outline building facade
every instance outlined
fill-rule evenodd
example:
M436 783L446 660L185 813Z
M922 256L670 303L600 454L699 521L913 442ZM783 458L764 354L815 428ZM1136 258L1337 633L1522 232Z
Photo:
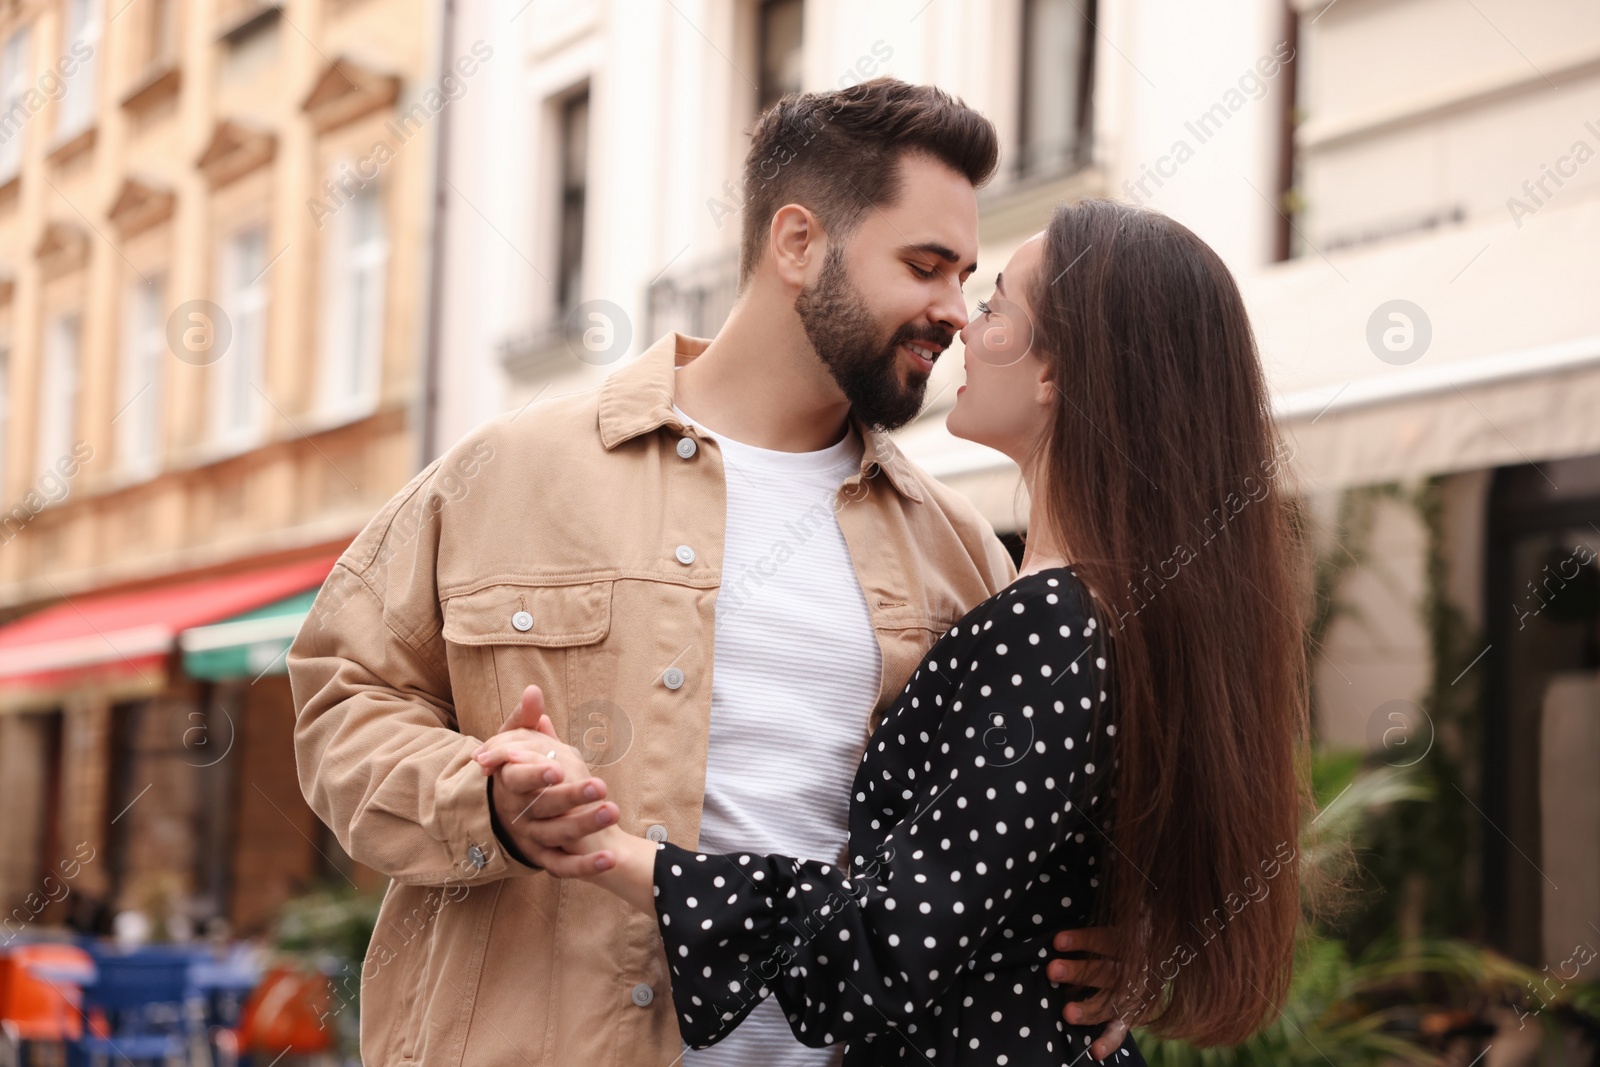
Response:
M469 86L479 59L441 71L437 5L419 0L21 0L0 6L0 573L0 780L0 892L7 928L68 920L105 930L112 914L135 907L175 933L221 918L238 931L260 931L285 899L323 881L372 883L346 861L300 797L292 750L293 711L282 656L310 597L345 544L419 465L436 129L445 106ZM86 856L65 893L59 859Z
M1593 417L1600 394L1600 116L1600 9L1580 2L1450 4L1432 1L1329 3L1297 3L1301 55L1291 258L1255 273L1247 284L1254 321L1276 385L1278 414L1306 485L1316 490L1325 522L1348 538L1342 617L1327 633L1318 685L1324 735L1344 745L1382 745L1385 732L1415 748L1437 743L1462 770L1442 799L1461 806L1474 831L1463 844L1481 936L1514 957L1573 976L1566 962L1588 955L1584 977L1600 974L1592 949L1600 922L1600 789L1591 770L1600 756L1600 595L1600 422ZM1339 501L1368 500L1369 524L1338 522Z

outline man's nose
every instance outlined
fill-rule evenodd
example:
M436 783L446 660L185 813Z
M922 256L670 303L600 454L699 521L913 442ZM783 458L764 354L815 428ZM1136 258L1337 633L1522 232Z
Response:
M967 325L969 318L964 296L958 283L952 281L948 291L938 302L933 310L934 319L942 326L953 332L959 332Z

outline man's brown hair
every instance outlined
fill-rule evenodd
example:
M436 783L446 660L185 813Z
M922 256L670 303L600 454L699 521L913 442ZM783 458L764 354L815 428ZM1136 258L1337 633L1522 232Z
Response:
M754 127L742 177L745 196L741 246L739 289L749 283L767 243L772 217L784 205L797 202L815 213L832 242L843 240L872 208L896 202L902 188L899 160L906 152L920 152L945 164L978 188L992 177L998 162L998 137L994 125L983 115L937 88L881 77L836 91L789 94L760 116Z

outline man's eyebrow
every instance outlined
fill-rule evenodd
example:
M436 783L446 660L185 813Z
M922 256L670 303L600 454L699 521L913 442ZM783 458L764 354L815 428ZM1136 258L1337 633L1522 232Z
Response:
M922 252L939 258L948 263L958 263L961 257L953 250L948 247L936 242L927 242L919 244L908 246L901 251L906 252ZM975 260L962 269L961 273L969 274L976 270L977 264Z

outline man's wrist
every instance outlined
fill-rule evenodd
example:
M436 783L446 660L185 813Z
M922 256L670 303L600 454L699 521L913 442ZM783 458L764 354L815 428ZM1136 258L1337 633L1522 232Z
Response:
M488 776L486 792L491 827L496 838L509 857L524 866L534 870L544 870L541 866L526 857L516 845L511 835L502 823L499 817L494 797L494 775Z

